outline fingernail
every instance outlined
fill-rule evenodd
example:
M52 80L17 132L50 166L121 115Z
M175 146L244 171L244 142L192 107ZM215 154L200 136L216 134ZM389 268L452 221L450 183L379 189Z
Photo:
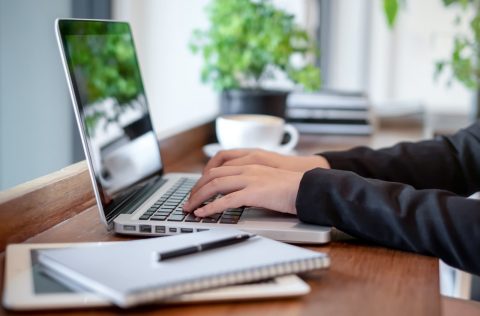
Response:
M194 214L197 216L201 216L203 215L205 211L201 208L200 208L196 210L195 209Z

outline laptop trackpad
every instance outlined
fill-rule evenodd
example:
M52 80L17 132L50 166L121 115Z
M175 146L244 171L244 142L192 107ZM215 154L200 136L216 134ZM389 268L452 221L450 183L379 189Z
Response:
M272 220L279 221L284 221L289 222L293 220L291 219L296 219L296 216L291 214L282 213L266 209L256 208L245 208L245 209L241 218L241 221L249 220L271 222Z

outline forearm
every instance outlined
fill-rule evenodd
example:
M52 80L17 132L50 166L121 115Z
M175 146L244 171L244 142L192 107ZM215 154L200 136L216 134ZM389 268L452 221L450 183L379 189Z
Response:
M480 247L480 202L457 196L447 191L435 190L417 190L407 185L363 178L351 172L336 170L315 169L306 173L301 182L296 204L299 219L306 222L337 227L349 234L387 246L436 256L455 266L480 275L480 257L477 252Z
M433 188L447 190L466 196L480 190L480 139L480 125L476 124L462 131L451 137L440 137L436 139L414 143L401 143L393 147L376 150L364 147L360 147L347 151L322 153L329 163L331 168L352 171L364 177L409 184L418 189L429 189Z

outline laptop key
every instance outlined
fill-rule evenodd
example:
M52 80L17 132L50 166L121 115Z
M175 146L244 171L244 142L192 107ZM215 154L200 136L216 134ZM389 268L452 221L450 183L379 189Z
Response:
M239 215L232 215L224 214L222 217L222 219L229 219L236 220L238 221L240 217Z
M238 218L234 219L235 218L223 218L223 216L220 220L220 223L227 224L237 224L238 222Z
M143 215L138 219L143 220L148 220L150 217L150 215Z
M185 215L171 215L168 219L168 221L183 221L183 220L185 217Z
M157 214L167 214L167 215L173 212L171 211L173 210L160 210L154 213Z
M151 220L158 221L162 221L166 220L167 216L153 216L149 219Z
M185 222L199 222L203 219L200 217L195 216L193 213L192 213L190 213L185 220Z
M242 217L242 214L225 214L223 215L227 218L231 217L229 218L235 218L240 219L238 218Z
M232 209L228 209L223 213L228 214L239 214L243 213L243 209L241 208L230 208Z
M218 220L218 218L206 217L204 219L203 217L202 223L216 223Z

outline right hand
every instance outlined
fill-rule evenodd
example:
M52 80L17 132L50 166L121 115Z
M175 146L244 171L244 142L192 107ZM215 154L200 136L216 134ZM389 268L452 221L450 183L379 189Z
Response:
M296 172L258 165L247 165L243 166L224 166L210 169L197 183L196 190L192 190L189 200L183 206L185 212L194 212L195 216L203 217L218 213L230 208L235 208L247 205L253 207L267 208L271 210L292 214L296 214L296 199L303 174L302 172ZM224 195L205 205L201 206L201 203L219 194Z
M274 152L258 149L237 149L235 150L229 150L221 151L218 153L209 161L204 169L203 174L207 173L210 169L222 166L233 166L256 165L261 165L270 167L280 169L298 172L304 172L316 168L330 169L330 166L327 160L323 157L319 155L305 156L292 156L282 155Z

